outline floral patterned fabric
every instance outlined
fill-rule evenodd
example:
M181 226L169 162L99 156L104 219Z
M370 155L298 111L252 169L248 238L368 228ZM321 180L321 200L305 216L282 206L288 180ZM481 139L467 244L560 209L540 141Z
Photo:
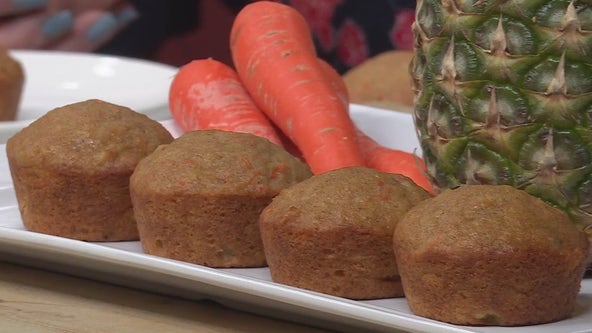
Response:
M229 32L233 16L245 5L255 0L196 1L198 0L152 1L131 0L140 12L140 19L133 23L113 41L99 51L104 53L147 58L179 66L193 59L211 56L230 64L229 51L218 46L219 41L225 41ZM325 59L341 73L378 53L394 49L411 49L413 41L411 26L414 20L416 0L271 0L287 4L299 11L306 19L314 38L319 57ZM204 41L212 41L216 46L203 47L199 46ZM212 15L212 9L219 16L214 19L205 19L207 15Z
M278 1L289 5L298 10L306 19L314 36L319 56L329 62L341 73L371 57L379 53L394 49L411 49L413 42L411 27L415 17L415 0L372 0L366 1L356 0L279 0Z

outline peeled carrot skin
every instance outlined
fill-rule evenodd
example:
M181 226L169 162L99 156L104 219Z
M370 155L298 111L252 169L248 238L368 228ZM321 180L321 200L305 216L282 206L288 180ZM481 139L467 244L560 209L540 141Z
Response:
M299 13L292 8L275 2L259 1L245 6L236 17L231 32L231 53L240 78L255 102L261 109L298 147L315 174L347 166L362 166L364 162L355 142L355 128L346 109L324 75L317 61L313 43L306 23Z
M235 71L230 67L218 61L209 58L194 60L180 68L170 87L169 96L169 106L176 123L185 131L200 129L215 129L249 133L265 138L282 147L281 140L270 121L255 105L241 83Z

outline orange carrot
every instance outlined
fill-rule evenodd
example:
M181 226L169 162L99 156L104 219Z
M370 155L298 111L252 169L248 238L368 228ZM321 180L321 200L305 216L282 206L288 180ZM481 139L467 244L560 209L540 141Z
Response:
M200 129L215 129L249 133L265 138L282 147L281 141L275 129L267 117L258 109L241 83L235 71L229 66L216 60L209 58L193 60L179 69L171 84L169 92L169 106L176 123L185 131Z
M409 178L430 193L435 194L434 189L427 175L425 163L421 158L413 154L404 151L388 148L381 145L358 129L357 134L358 143L366 162L367 166L382 172L401 174Z
M421 158L413 154L399 150L387 148L379 144L357 128L356 134L359 147L365 161L366 166L383 172L402 174L408 177L429 192L434 194L434 190L427 176L425 163ZM344 81L334 68L324 61L320 59L319 60L323 69L332 86L345 104L349 104L349 95Z
M359 166L365 164L355 141L355 128L346 110L323 73L318 62L310 32L304 18L293 7L270 1L257 1L244 6L236 17L231 30L230 47L234 64L243 84L257 105L298 147L314 173L319 173L348 166Z
M336 70L336 69L324 60L318 57L318 61L323 72L329 81L331 86L338 96L340 101L346 109L349 109L349 93L345 82L341 76Z

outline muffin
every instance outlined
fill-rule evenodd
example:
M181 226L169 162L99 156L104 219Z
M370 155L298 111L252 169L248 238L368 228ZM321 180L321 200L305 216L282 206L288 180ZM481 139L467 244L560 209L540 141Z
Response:
M262 213L260 219L260 228L266 256L273 281L288 285L332 295L354 299L371 299L404 296L395 260L392 251L392 236L394 227L410 208L419 202L431 196L405 176L380 172L373 169L362 167L348 167L316 175L300 183L283 190Z
M511 186L493 185L467 185L444 192L413 207L395 229L393 240L395 254L409 307L415 314L433 319L461 325L487 325L506 326L540 324L564 319L572 314L583 275L589 247L587 238L570 220L563 212L528 194Z
M413 57L413 51L405 50L392 50L383 52L372 57L352 68L343 74L343 79L349 93L350 101L353 103L372 106L406 112L412 112L413 108L413 93L411 79L409 72L409 66Z
M162 125L144 115L125 107L98 100L89 100L57 108L47 113L10 138L6 147L8 161L24 226L31 231L88 241L110 241L137 240L138 236L129 191L129 179L138 161L153 151L158 146L172 141L172 137Z
M24 71L21 64L8 53L7 50L0 48L0 121L8 121L15 120L21 98L24 82Z
M281 190L311 176L311 171L307 165L278 146L265 139L250 134L216 130L200 130L185 133L170 144L160 147L152 154L139 163L131 178L130 188L142 246L145 253L212 267L259 267L266 265L258 224L259 213Z

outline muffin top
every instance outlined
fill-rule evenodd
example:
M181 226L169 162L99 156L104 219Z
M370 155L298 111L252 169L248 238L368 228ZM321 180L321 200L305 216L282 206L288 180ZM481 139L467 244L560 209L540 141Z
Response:
M395 230L395 242L400 242L417 253L432 251L452 253L512 253L518 251L558 251L562 249L585 248L589 247L585 234L578 230L565 213L522 190L506 185L464 185L454 189L447 190L435 197L424 201L411 209Z
M402 175L380 172L370 168L362 167L346 167L319 174L282 191L265 210L266 219L270 221L283 221L288 224L297 221L298 228L309 229L320 231L338 228L363 227L369 229L392 232L396 223L403 217L406 212L419 202L432 196L408 178Z
M185 133L170 144L159 147L155 152L140 162L132 177L132 187L139 191L167 195L199 193L206 195L241 195L264 196L275 195L283 188L307 178L312 175L307 165L280 147L263 138L251 134L217 130L198 130Z
M58 170L69 170L75 172L101 172L105 170L112 172L133 169L139 160L153 151L158 145L172 141L172 136L162 125L143 114L137 113L129 108L94 99L72 104L57 108L48 112L10 138L7 143L7 153L23 167L43 165Z

